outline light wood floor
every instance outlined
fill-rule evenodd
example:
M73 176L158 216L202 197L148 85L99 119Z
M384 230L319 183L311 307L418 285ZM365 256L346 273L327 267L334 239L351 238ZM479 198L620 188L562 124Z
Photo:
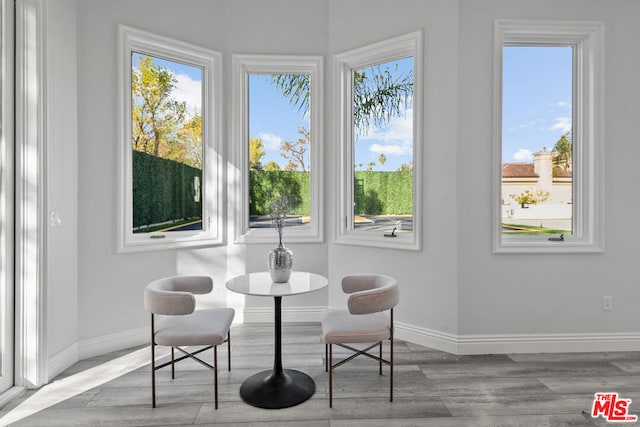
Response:
M618 392L621 398L632 399L631 414L640 413L640 352L458 356L400 341L396 341L396 358L394 402L388 402L388 369L379 377L375 361L361 357L335 370L333 410L328 407L328 376L324 370L324 346L320 340L320 326L316 323L291 323L283 325L283 367L304 371L316 380L316 393L311 399L295 407L278 410L259 409L246 404L239 398L239 388L243 380L255 372L271 368L273 360L273 325L246 324L232 327L232 371L227 372L226 345L219 348L219 410L213 410L211 372L188 360L177 366L177 378L171 381L169 369L158 372L158 407L152 410L147 346L78 362L50 384L37 391L30 391L0 411L5 420L21 415L15 426L142 426L189 425L342 427L353 426L537 426L578 426L609 425L603 418L592 419L590 414L595 392Z

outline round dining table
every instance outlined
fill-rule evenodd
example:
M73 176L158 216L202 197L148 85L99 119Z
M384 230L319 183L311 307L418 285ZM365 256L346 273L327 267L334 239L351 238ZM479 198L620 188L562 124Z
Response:
M292 369L282 369L282 336L281 305L283 297L302 294L320 290L328 285L328 279L318 274L307 272L293 271L288 282L274 284L268 272L260 272L244 274L233 278L226 282L227 289L244 295L274 297L274 360L273 369L259 372L246 379L241 386L240 393L243 400L250 405L262 408L275 409L290 407L302 403L311 397L315 392L315 382L310 376L303 372Z

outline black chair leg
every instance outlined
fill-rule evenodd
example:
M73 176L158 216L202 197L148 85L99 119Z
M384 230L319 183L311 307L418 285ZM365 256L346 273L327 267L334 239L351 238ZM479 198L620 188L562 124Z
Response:
M171 347L171 371L172 379L175 379L175 362L174 347Z
M332 407L332 388L333 384L332 374L333 370L332 361L332 344L329 344L328 356L329 378L329 405L331 409Z
M155 370L156 372L155 365L155 352L154 329L154 317L151 313L151 373L152 379L151 377L152 387L152 407L155 408L156 406L156 391Z
M218 364L217 363L217 346L213 346L214 354L214 364L213 368L214 374L214 405L215 409L218 409L218 387L217 368Z
M325 372L328 372L329 361L328 360L328 344L325 344Z
M231 369L231 355L230 351L231 347L230 335L230 331L229 330L227 338L228 352L228 370L230 373Z

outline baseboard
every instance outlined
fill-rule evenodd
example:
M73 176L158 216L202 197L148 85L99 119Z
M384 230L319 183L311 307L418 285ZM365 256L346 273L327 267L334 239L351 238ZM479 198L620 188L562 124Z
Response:
M635 351L640 351L640 333L579 333L575 334L539 334L505 335L463 335L458 338L459 346L458 354L497 354L520 353L550 353L583 352Z
M420 327L396 321L394 329L394 336L398 339L453 354L457 354L458 350L458 339L456 335Z
M61 351L48 359L48 381L50 381L79 360L78 344L74 342L74 344Z
M568 334L526 334L456 335L414 326L406 323L396 322L395 327L395 334L397 338L438 350L460 355L534 353L596 352L623 351L640 351L640 333L606 333L592 334L588 333Z
M281 316L282 322L320 322L322 313L326 310L326 307L318 307L309 306L305 307L282 307L281 312ZM266 323L274 321L274 314L273 307L234 307L236 312L234 320L234 324L249 323Z
M132 347L149 343L149 326L139 328L84 340L78 343L78 351L79 359L81 360L109 353L115 351L123 350Z

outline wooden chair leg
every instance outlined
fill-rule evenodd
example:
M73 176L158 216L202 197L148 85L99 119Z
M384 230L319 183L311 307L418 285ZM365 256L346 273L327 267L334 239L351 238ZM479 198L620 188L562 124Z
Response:
M214 374L214 405L215 409L218 409L218 385L217 368L218 364L217 363L217 346L213 346L214 354L214 364L213 368Z

